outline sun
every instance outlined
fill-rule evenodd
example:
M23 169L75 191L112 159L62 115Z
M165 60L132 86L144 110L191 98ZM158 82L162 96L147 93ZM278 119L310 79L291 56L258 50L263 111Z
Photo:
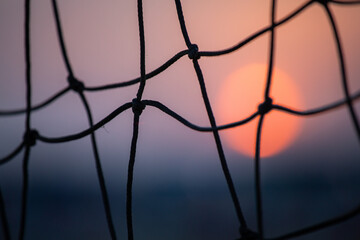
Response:
M257 110L259 104L263 102L266 83L267 66L263 64L251 64L236 70L225 79L219 90L216 103L216 114L220 124L224 124L241 120L249 116ZM279 111L273 110L265 115L265 120L263 124L261 140L261 157L270 157L284 150L292 144L298 135L300 128L301 122L298 117ZM287 106L298 107L302 105L298 88L292 78L278 68L273 68L273 77L270 92L270 96L273 100L273 104L279 104ZM256 135L257 123L259 122L255 119L249 123L235 128L223 130L221 134L225 139L225 143L234 150L242 154L249 156L254 156L255 150Z

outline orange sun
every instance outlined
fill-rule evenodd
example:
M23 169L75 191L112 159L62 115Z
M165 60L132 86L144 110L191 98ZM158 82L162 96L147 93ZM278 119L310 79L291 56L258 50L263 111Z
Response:
M241 120L256 112L259 104L263 101L266 82L267 66L263 64L250 64L234 72L225 80L220 89L217 100L217 116L219 123L224 124ZM300 129L300 120L298 117L282 112L275 110L271 110L265 117L263 124L261 139L261 157L269 157L282 151L288 147L295 139ZM273 104L278 104L296 107L301 106L301 102L298 90L293 80L283 72L274 67L272 83L270 90L270 96L273 100ZM233 149L243 154L250 156L254 156L255 150L256 134L258 118L246 124L235 128L221 131L225 138L225 142Z

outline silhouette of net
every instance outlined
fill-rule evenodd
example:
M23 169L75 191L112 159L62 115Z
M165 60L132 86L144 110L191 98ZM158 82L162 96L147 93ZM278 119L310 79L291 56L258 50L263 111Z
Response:
M25 114L26 118L24 137L18 146L11 152L0 160L1 165L10 161L24 149L23 166L23 182L21 212L19 231L19 239L24 239L26 220L28 188L28 167L31 149L35 146L37 141L48 143L59 143L71 141L90 136L103 203L108 225L108 229L112 239L116 239L116 233L112 218L109 201L94 132L126 110L131 108L133 112L133 131L128 169L126 204L128 239L134 239L132 220L132 186L136 155L136 151L140 117L147 105L157 108L180 122L192 130L203 132L212 132L216 145L221 165L239 222L240 239L289 239L314 232L344 221L355 216L360 213L360 205L356 206L351 210L341 215L293 232L287 233L277 237L269 238L264 236L263 223L260 163L260 146L262 127L268 113L273 110L282 111L291 114L305 116L320 114L345 105L348 110L360 143L360 131L359 122L354 110L353 101L360 98L360 92L351 96L349 92L342 48L337 27L329 4L360 4L360 1L310 0L284 18L275 22L276 0L272 0L271 11L271 26L262 29L232 47L218 51L200 51L197 45L191 41L187 31L180 0L175 0L178 18L182 33L187 49L179 52L158 68L149 73L145 73L145 40L142 1L137 1L138 18L140 45L140 77L129 81L93 87L88 87L75 76L67 52L62 32L61 23L56 0L51 0L57 29L58 38L62 53L63 60L68 73L68 86L37 106L32 104L32 94L30 48L30 0L25 0L25 40L26 74L26 109L6 111L0 111L0 116L8 115ZM274 104L269 96L271 85L273 67L275 31L277 27L293 19L301 12L313 4L320 4L326 11L336 44L343 88L345 99L316 109L300 111ZM267 79L263 102L251 116L233 123L219 126L216 122L208 96L201 68L198 60L202 57L211 57L223 55L236 51L257 38L267 32L271 33L270 42ZM210 127L198 126L190 122L158 101L141 99L148 80L164 71L174 63L187 55L192 62L197 77L204 103L210 123ZM249 229L248 225L241 208L229 170L219 135L219 131L243 125L259 117L257 128L255 159L255 180L257 227L256 231ZM69 135L55 138L47 137L31 127L31 113L52 103L70 91L76 92L82 101L88 117L89 127L83 131ZM84 91L100 91L132 85L139 83L138 91L134 99L120 106L99 122L94 124L91 111ZM3 197L0 190L0 208L2 225L5 239L10 239L10 234Z

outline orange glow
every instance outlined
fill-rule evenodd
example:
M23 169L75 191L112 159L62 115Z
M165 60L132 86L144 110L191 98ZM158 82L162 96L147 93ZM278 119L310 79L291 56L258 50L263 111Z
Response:
M263 101L266 82L267 66L259 64L252 64L244 67L232 73L223 83L219 91L217 103L217 110L219 122L223 124L237 121L246 118L256 111L259 104ZM288 147L294 140L298 134L300 127L300 118L279 111L273 110L265 116L262 130L261 143L261 157L267 157L278 153ZM283 72L274 67L272 84L270 90L270 96L275 104L297 107L301 106L301 102L297 87L292 79ZM234 128L223 131L225 141L230 147L238 152L250 156L254 156L258 118L250 123Z

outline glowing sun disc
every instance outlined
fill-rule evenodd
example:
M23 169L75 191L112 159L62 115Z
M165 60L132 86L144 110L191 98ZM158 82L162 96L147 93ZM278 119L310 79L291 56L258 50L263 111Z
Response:
M259 104L263 102L266 83L267 66L263 64L250 64L232 73L223 83L219 90L216 110L218 121L222 124L238 121L249 116L257 110ZM276 154L284 150L294 141L300 130L300 118L283 112L273 110L266 114L262 129L260 150L261 148L261 157L268 157ZM270 90L270 96L275 104L297 107L301 106L301 101L299 92L293 80L286 74L277 68L274 68L272 82ZM242 126L221 131L225 138L225 142L234 150L245 155L254 156L255 150L256 134L258 119L252 121Z

